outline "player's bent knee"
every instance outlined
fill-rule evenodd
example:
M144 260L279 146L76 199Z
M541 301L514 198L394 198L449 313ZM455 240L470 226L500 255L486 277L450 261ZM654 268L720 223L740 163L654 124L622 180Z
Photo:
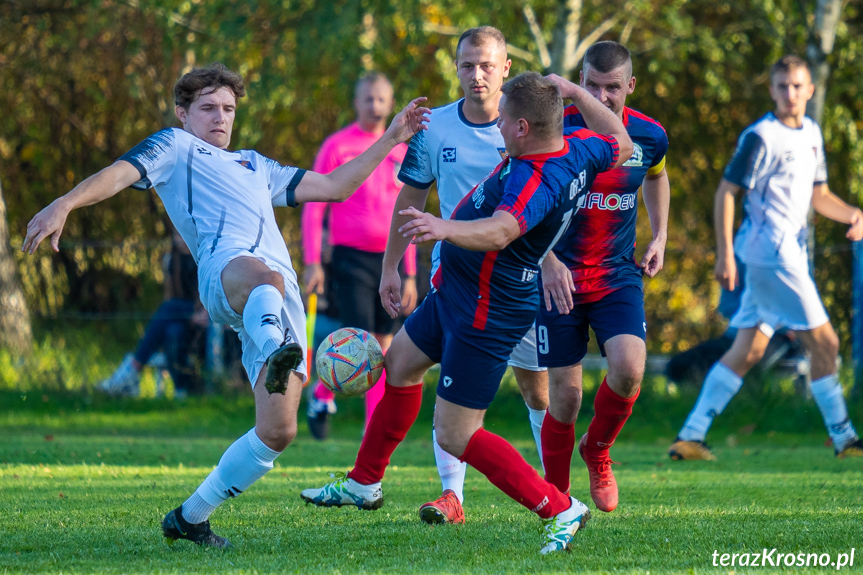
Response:
M459 458L463 455L468 443L470 439L469 437L462 437L460 434L448 432L442 429L436 429L436 438L439 446L445 451L455 457Z
M257 428L256 430L262 442L269 448L280 452L287 448L297 436L297 425L295 421L287 424L269 426L264 428Z

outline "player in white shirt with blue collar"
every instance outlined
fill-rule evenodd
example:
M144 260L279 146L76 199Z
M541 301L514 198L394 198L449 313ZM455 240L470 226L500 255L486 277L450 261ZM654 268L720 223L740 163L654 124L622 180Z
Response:
M863 445L849 419L836 366L839 343L809 272L807 248L807 217L810 206L825 217L851 226L845 237L853 241L863 239L863 211L840 200L828 188L822 136L818 125L805 115L806 104L815 92L808 63L795 56L784 56L771 69L770 94L777 108L744 131L716 194L715 219L718 246L715 274L723 289L732 290L738 283L735 253L746 265L746 280L740 308L730 321L738 329L733 345L708 373L696 404L668 453L674 459L716 459L703 440L712 422L741 387L744 375L762 358L773 331L780 326L794 330L811 354L811 391L823 417L838 457L863 456ZM734 196L743 189L746 218L733 242Z
M186 73L175 86L176 116L184 126L156 132L104 170L88 178L36 215L29 223L22 250L32 254L49 235L54 251L59 251L59 239L70 211L110 198L129 186L143 190L154 187L174 224L193 253L198 265L200 299L214 321L233 326L243 343L243 363L254 389L257 425L228 448L215 469L188 500L165 516L162 533L171 542L179 538L214 547L228 547L231 543L211 531L208 517L222 502L243 492L273 467L273 462L294 438L297 427L297 410L306 373L306 334L303 304L289 254L274 215L273 206L295 206L299 203L345 201L395 146L424 128L428 108L418 107L423 98L413 101L395 117L387 132L366 152L327 175L284 166L251 150L228 151L238 100L246 94L241 76L218 63Z

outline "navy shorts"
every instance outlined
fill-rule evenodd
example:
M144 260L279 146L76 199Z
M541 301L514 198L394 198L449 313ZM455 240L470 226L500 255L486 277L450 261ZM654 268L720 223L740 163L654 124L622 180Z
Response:
M463 407L482 410L487 409L494 398L507 367L507 362L514 348L521 340L531 325L525 325L523 329L508 330L504 333L491 333L473 328L466 320L460 320L448 310L439 292L432 290L420 306L405 320L404 329L414 344L433 361L441 363L440 377L437 387L437 396Z
M602 355L605 355L604 343L618 335L634 335L646 341L646 324L644 308L643 287L629 284L608 294L598 301L576 305L568 315L560 315L552 301L552 312L546 310L545 305L541 305L537 320L537 338L538 362L540 366L550 368L567 367L577 364L585 357L590 339L588 328L592 328L597 338Z

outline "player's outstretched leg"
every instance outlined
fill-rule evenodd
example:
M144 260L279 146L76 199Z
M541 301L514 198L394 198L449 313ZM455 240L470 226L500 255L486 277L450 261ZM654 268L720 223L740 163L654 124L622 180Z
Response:
M285 396L269 394L263 385L266 375L262 372L258 376L255 388L256 414L256 426L233 443L222 456L217 466L191 496L178 508L168 513L163 522L163 534L170 543L177 539L186 539L196 543L225 547L227 542L223 538L213 535L209 525L209 516L225 501L239 496L272 468L275 460L296 435L296 416L303 385L298 374L291 375Z
M534 468L528 464L514 447L501 437L480 428L470 438L461 459L485 475L489 481L513 499L537 514L543 522L544 541L541 550L543 554L568 549L571 541L576 532L585 525L591 514L584 504L563 494L552 485L541 478Z

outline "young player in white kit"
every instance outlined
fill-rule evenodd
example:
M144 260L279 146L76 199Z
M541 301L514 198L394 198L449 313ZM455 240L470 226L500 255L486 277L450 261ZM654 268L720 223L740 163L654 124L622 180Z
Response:
M246 94L241 77L218 63L186 74L175 85L176 114L184 128L169 128L153 134L107 168L90 177L36 215L29 224L22 250L32 253L48 235L55 252L68 214L74 209L102 201L130 186L142 190L154 187L173 222L197 260L201 300L214 322L231 325L238 333L243 345L243 363L253 387L256 405L256 426L229 447L215 469L185 503L167 514L161 526L169 542L180 538L215 547L231 546L227 540L211 532L208 517L227 498L238 496L267 472L296 434L298 403L306 376L306 345L303 304L291 260L274 215L273 206L291 206L310 201L341 201L350 196L394 147L422 129L428 109L417 106L423 99L414 100L395 117L388 130L368 151L329 174L322 175L278 163L252 150L228 151L238 99Z
M761 359L774 329L781 326L794 330L811 354L811 392L823 417L838 457L863 456L863 445L849 419L836 368L839 343L809 272L807 248L807 217L809 208L835 221L851 225L846 237L853 241L863 238L863 213L829 192L822 136L818 125L805 115L806 104L814 92L808 63L796 56L784 56L771 69L770 94L777 107L743 132L716 194L715 221L718 246L715 274L722 287L730 291L737 284L735 253L746 265L746 280L740 308L730 321L738 330L733 345L708 373L696 404L668 453L672 459L716 459L704 440L711 423L740 389L744 375ZM741 188L745 194L746 217L733 243L734 197Z
M393 242L403 240L396 230L410 219L398 215L398 211L413 205L424 205L429 187L436 182L442 218L448 219L459 202L501 162L507 151L497 123L502 81L509 75L511 61L507 58L505 38L500 31L490 25L466 30L457 43L455 63L464 98L435 110L427 129L412 139L398 178L405 184L397 201L385 257L381 285L381 298L388 303L392 296L399 300L400 281L397 272L399 260L405 250L399 242L393 250ZM536 444L541 456L540 428L548 405L548 381L546 369L538 366L535 333L533 327L514 351L509 361L529 411L529 416ZM444 494L437 500L423 505L420 511L422 520L431 523L464 523L463 488L467 465L440 448L433 430L435 456ZM440 264L440 244L436 244L432 255L432 277Z

